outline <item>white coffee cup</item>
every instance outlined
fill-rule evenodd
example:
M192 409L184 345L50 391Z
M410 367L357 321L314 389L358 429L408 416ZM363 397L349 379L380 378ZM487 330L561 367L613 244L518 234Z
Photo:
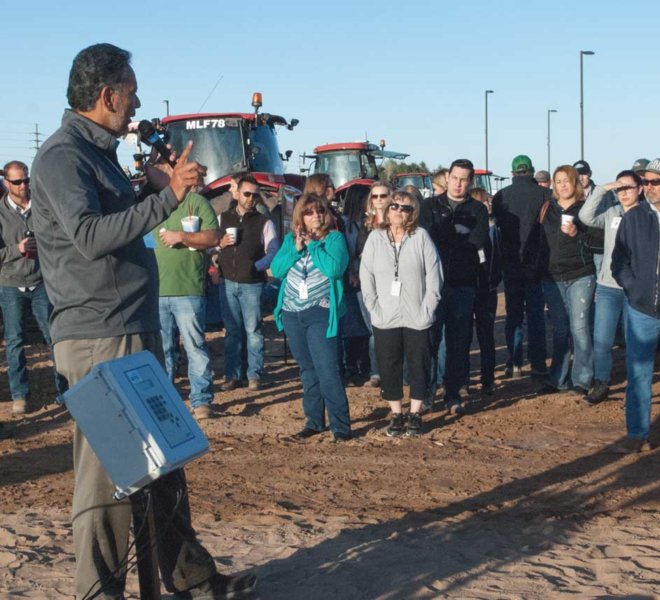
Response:
M238 241L238 228L234 227L230 227L226 229L226 234L230 236L232 239L232 243L237 245Z
M182 228L184 232L192 233L199 232L200 228L200 218L197 216L191 215L181 219ZM195 251L195 248L189 247L188 249L191 251Z
M571 215L562 214L561 217L561 223L562 227L573 223L575 218Z

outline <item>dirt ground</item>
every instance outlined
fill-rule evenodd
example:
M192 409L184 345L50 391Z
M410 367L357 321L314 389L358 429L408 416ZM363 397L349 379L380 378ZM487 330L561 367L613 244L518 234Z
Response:
M499 379L495 395L484 401L475 393L467 415L452 417L439 405L425 419L426 434L417 439L388 439L384 434L388 413L375 388L348 387L355 440L335 444L330 433L299 443L288 437L302 427L301 388L295 363L283 360L283 344L270 318L267 323L267 388L253 394L244 389L216 394L217 418L202 423L213 450L187 468L195 527L222 569L234 573L255 570L259 578L258 598L280 600L447 598L476 599L574 597L648 599L660 597L660 451L624 457L607 448L624 435L624 353L616 349L612 399L596 407L586 407L567 394L536 397L533 391L540 385L529 376L513 381ZM70 598L74 566L69 513L73 481L71 453L72 425L64 408L54 406L11 420L5 362L0 370L0 386L7 401L0 403L0 420L13 422L14 438L0 441L0 598ZM34 399L37 403L52 395L49 366L43 345L33 344L29 350ZM222 333L209 334L216 382L222 374ZM660 445L660 383L654 383L652 444ZM137 597L137 579L133 570L128 577L128 597ZM498 376L502 374L507 349L498 347ZM502 341L503 317L495 325Z

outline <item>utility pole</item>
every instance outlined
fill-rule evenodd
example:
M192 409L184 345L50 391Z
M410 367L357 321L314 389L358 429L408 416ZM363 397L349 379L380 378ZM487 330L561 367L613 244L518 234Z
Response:
M488 148L488 95L495 92L492 90L485 90L484 97L485 95L485 169L488 170L489 161Z
M551 123L550 119L551 113L555 113L559 112L555 109L548 109L547 112L547 161L548 165L547 168L549 173L552 173L551 168L551 129L550 127Z
M583 56L590 56L596 53L592 51L581 50L580 53L580 159L584 161L584 97L583 74Z
M34 145L31 149L35 150L35 155L37 154L36 153L39 149L41 141L42 134L39 132L39 128L38 123L35 123L34 136L34 137L33 141Z

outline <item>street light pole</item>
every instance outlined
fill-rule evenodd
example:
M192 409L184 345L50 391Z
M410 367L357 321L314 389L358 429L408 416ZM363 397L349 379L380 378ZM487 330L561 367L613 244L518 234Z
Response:
M485 90L485 168L488 172L489 167L488 166L489 162L488 157L488 95L495 92L492 90Z
M550 117L551 113L555 113L559 112L555 109L548 109L547 112L547 163L548 167L547 168L549 173L551 173L551 133L550 135L551 130L550 126L551 122Z
M580 139L581 143L580 148L580 159L584 161L584 102L583 79L583 58L586 54L588 56L596 54L592 51L587 51L581 50L580 53L580 133L581 137Z
M169 100L163 100L164 105L165 103L166 109L166 116L168 116L170 115L169 104Z

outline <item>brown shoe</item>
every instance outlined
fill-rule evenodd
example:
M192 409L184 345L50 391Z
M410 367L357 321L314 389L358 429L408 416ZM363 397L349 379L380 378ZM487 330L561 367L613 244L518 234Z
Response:
M15 416L20 416L26 414L27 410L27 402L25 398L21 398L13 400L12 405L12 414Z
M227 392L227 391L231 391L237 388L242 387L242 383L240 380L232 379L228 379L225 383L221 385L221 390Z
M253 391L257 391L261 389L261 384L260 380L256 379L250 379L248 383L248 390Z
M628 437L626 437L622 442L616 443L611 447L612 451L618 454L632 454L648 452L652 449L648 440Z
M196 420L201 421L199 420L204 420L212 418L212 410L210 404L201 404L193 409L193 414Z

